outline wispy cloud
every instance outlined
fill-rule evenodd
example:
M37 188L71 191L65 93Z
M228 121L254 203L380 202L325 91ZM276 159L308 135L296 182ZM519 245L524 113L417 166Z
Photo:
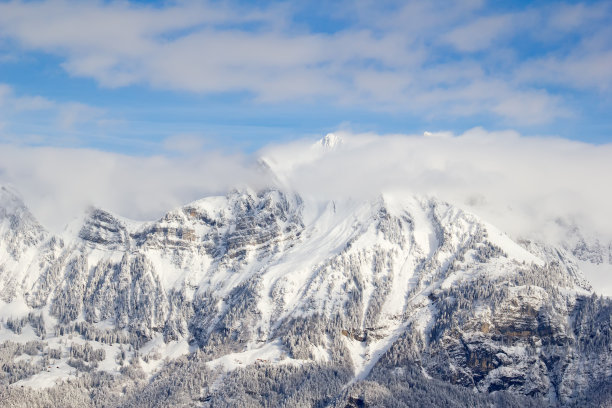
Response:
M489 115L520 124L546 123L567 115L569 109L564 98L546 84L552 83L579 90L586 86L609 90L611 74L609 54L612 50L606 26L612 12L606 3L531 7L519 14L497 11L480 2L346 2L326 6L331 19L337 18L339 29L321 32L308 25L294 22L301 11L297 5L273 4L260 8L228 2L178 2L156 7L119 2L82 2L59 0L35 2L14 1L0 4L0 36L15 41L25 49L50 53L64 58L63 68L72 75L91 78L108 87L146 84L155 88L204 93L246 92L259 102L296 101L325 101L344 105L423 114L424 110L440 111L455 116L471 116L485 108ZM520 57L521 52L529 54L530 48L546 50L534 58Z
M163 140L162 145L164 150L171 153L175 153L192 156L193 155L202 153L205 146L211 143L205 136L197 134L175 134Z
M593 89L603 92L609 92L612 88L612 50L602 50L601 52L572 54L565 56L553 56L536 59L522 65L518 71L517 77L526 82L531 82L560 85L578 89L582 88ZM610 30L610 34L612 37L612 30Z
M56 107L56 103L44 97L40 96L23 96L21 97L12 98L13 100L14 107L16 111L33 111L48 110Z
M63 102L55 101L39 95L19 95L15 93L13 88L7 84L0 83L0 119L4 125L0 131L0 140L9 141L14 143L37 144L44 143L52 145L61 144L61 140L65 140L80 125L85 124L90 125L99 120L104 120L106 112L102 109L78 102ZM41 129L40 135L24 132L24 122L27 129Z
M61 129L68 130L72 129L79 123L88 123L103 116L104 110L81 103L74 102L58 105L58 120Z
M499 16L482 17L454 29L444 35L444 40L447 41L460 51L471 52L486 50L502 36L512 36L516 31L516 24L524 20L525 16L509 15L497 15Z

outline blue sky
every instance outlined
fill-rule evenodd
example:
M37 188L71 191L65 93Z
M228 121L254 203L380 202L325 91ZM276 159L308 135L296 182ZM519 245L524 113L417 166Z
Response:
M168 2L0 1L0 141L6 144L91 148L134 155L171 154L187 149L254 151L267 144L320 135L343 128L358 132L420 134L427 130L460 133L480 125L490 131L512 129L528 136L555 136L598 144L612 142L612 27L612 2L491 2L474 0L418 2L369 1L307 2L248 1Z

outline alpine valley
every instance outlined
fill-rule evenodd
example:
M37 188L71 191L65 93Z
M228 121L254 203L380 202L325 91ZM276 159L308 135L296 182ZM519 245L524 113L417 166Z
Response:
M611 246L586 242L575 232L565 246L512 238L483 219L436 198L399 193L380 194L376 199L314 200L286 188L236 189L224 196L208 197L173 210L154 222L134 222L94 207L59 234L48 233L11 188L0 188L0 405L10 407L139 407L168 406L205 407L483 407L612 406L612 299L594 294L579 264L612 264Z

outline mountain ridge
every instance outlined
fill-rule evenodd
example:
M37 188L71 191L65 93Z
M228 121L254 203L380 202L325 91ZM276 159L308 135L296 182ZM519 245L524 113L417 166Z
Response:
M127 355L145 374L141 388L164 372L161 356L177 358L184 353L201 353L205 368L223 367L209 386L249 367L308 370L313 364L341 371L344 379L331 401L377 375L394 361L409 361L428 377L487 393L503 390L556 404L579 400L587 388L583 380L592 375L610 379L610 321L596 319L601 340L593 346L576 325L578 309L589 306L596 313L610 303L593 298L591 288L584 279L570 251L532 242L517 242L474 215L433 198L386 193L373 200L317 201L277 189L233 191L224 197L204 198L169 212L157 221L136 223L99 209L90 209L78 227L70 228L60 237L49 235L33 244L37 251L22 269L19 280L7 278L20 260L7 253L1 258L3 305L21 304L21 314L3 313L2 340L18 343L20 330L33 330L23 340L47 343L35 356L40 357L59 346L59 361L75 370L57 369L55 380L76 378L74 374L95 371L119 373L126 367L109 354ZM61 345L74 335L106 354L101 361L70 357L74 346ZM11 383L33 385L43 383L40 377L54 377L41 370ZM590 347L609 348L596 361L580 349L583 340ZM11 223L12 236L23 237L37 224ZM560 366L552 361L571 350L577 357ZM22 253L33 252L25 238ZM583 313L584 328L594 323ZM577 368L583 362L589 362L586 371Z

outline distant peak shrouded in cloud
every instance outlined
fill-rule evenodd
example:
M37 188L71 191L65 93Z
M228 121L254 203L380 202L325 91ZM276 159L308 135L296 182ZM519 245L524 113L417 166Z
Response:
M476 213L516 237L553 238L560 218L564 223L580 225L585 232L612 241L612 219L608 216L612 195L607 186L607 176L612 173L612 145L594 145L561 139L525 137L513 131L491 132L476 128L460 135L427 132L423 135L397 135L355 134L340 131L319 140L307 139L269 146L252 155L200 151L192 155L137 157L80 149L18 147L5 145L0 150L0 183L14 185L23 195L24 200L43 224L58 230L90 204L129 218L153 220L172 208L211 194L225 194L228 190L247 186L256 189L274 186L292 190L316 200L352 198L357 199L373 199L382 193L398 191L439 197ZM332 149L322 147L333 140L339 143Z
M305 194L321 198L339 198L349 196L366 199L374 197L382 192L399 190L442 198L474 212L495 223L513 235L550 239L556 232L555 221L559 217L612 239L612 223L605 214L612 200L612 195L604 188L605 176L611 169L612 145L599 146L553 138L529 138L512 131L490 132L476 128L458 136L445 132L426 132L421 136L334 133L343 140L342 148L325 151L315 148L321 144L305 140L263 149L261 154L278 178L285 184Z
M319 140L318 145L325 149L330 150L335 148L340 145L344 143L344 141L341 135L338 135L334 133L328 133L326 136Z

